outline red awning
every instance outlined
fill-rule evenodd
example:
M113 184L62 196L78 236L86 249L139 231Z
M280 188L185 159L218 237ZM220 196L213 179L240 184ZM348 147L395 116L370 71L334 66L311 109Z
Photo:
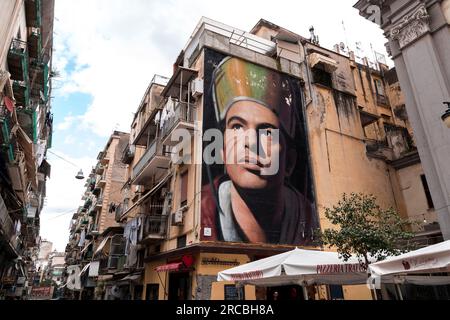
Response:
M178 262L176 263L172 263L160 266L154 269L158 272L162 272L173 271L181 270L180 269L183 264L182 262Z

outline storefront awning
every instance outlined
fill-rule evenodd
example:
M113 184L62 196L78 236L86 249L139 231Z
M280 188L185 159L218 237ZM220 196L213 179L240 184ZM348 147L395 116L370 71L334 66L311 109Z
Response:
M155 267L155 271L160 272L175 271L180 270L183 264L182 262L178 262L176 263L172 263L160 266L156 268Z
M128 275L122 279L119 280L119 282L130 282L139 283L142 279L142 275L140 274L130 274Z

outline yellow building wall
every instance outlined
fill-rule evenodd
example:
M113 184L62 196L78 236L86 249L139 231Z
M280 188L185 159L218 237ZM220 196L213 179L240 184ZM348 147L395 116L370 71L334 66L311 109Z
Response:
M251 262L247 255L231 254L221 254L201 253L198 260L196 260L196 265L197 275L202 276L217 276L219 272L232 268L236 267L238 264L241 265ZM212 282L211 295L211 300L224 300L224 285L233 285L235 282L217 282ZM202 263L203 259L217 259L220 261L236 261L236 265L229 266L223 265L218 265L206 264ZM255 286L245 286L245 300L256 300L255 290ZM196 286L193 285L194 289ZM193 296L195 293L193 291ZM192 282L195 283L195 280Z
M147 284L159 284L159 300L167 300L168 280L168 272L162 272L158 274L155 270L156 267L166 264L166 260L160 260L149 263L145 263L145 274L144 278L142 300L145 300L147 287ZM166 288L166 292L164 291Z
M332 94L330 90L316 86L316 92L318 105L307 110L307 114L309 130L309 142L315 187L317 205L322 229L333 227L324 216L324 208L334 206L341 198L343 193L360 192L376 195L379 203L384 207L395 207L395 203L386 163L382 160L367 157L362 130L356 109L350 110L338 110Z
M344 295L344 299L347 300L372 300L372 297L371 292L366 285L358 285L356 286L343 286Z
M421 164L415 164L417 165L398 170L397 174L401 190L404 196L407 215L407 218L422 224L424 219L429 223L437 222L437 215L434 209L429 209L424 188L422 184L421 177L424 173Z

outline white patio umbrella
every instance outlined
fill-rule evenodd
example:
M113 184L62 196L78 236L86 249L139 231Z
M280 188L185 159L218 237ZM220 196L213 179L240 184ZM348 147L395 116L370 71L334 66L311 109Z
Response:
M223 271L218 273L218 281L235 281L239 283L265 287L291 285L300 285L304 287L308 285L319 285L323 284L342 285L366 284L368 277L367 271L364 266L360 264L358 259L353 256L346 262L335 252L329 252L297 249Z
M386 276L396 276L398 283L409 283L427 285L436 285L436 283L445 284L450 282L450 277L407 276L407 274L429 274L450 272L450 241L446 241L441 243L416 250L397 256L389 258L383 261L372 264L368 267L374 283L376 279L383 281Z

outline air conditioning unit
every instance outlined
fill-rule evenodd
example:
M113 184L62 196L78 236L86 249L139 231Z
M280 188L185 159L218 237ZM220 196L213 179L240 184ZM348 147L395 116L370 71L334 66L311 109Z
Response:
M204 84L203 79L196 79L191 82L191 90L193 97L197 98L198 97L204 94Z
M173 213L172 216L172 226L181 226L183 225L183 221L184 215L182 210L180 209Z

